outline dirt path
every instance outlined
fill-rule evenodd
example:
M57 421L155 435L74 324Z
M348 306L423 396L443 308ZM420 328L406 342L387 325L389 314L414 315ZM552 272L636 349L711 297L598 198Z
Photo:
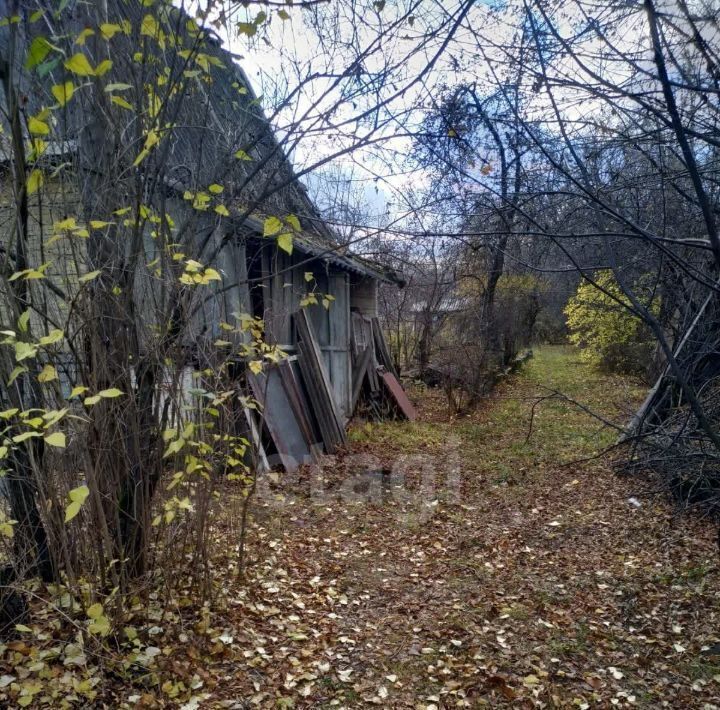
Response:
M254 582L239 592L227 611L235 652L226 659L225 681L212 696L228 698L227 707L362 707L373 704L384 708L517 707L716 707L720 691L720 647L702 652L720 641L719 574L713 530L697 521L680 517L637 482L616 477L604 460L571 461L590 457L614 440L616 434L563 400L547 399L538 404L528 440L532 402L556 389L601 411L607 417L621 422L641 393L630 381L596 374L563 349L545 349L473 419L449 423L437 392L420 398L421 422L368 426L353 431L352 453L319 473L266 492L250 544L257 554L249 573Z

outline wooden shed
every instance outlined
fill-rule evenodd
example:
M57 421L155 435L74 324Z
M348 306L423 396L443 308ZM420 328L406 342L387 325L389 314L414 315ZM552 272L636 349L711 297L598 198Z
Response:
M374 397L378 392L377 368L392 372L377 323L377 294L380 281L401 283L400 277L350 251L326 223L297 176L284 145L278 141L246 74L210 31L200 45L191 18L168 2L157 7L151 17L143 3L107 0L105 12L121 28L112 35L113 59L107 72L73 90L72 99L57 105L42 151L34 158L33 173L43 175L42 186L28 201L22 260L47 270L48 278L27 286L33 299L43 303L41 312L68 331L83 332L77 307L68 309L66 293L82 292L90 313L93 292L106 293L112 279L123 281L113 292L118 312L143 315L101 339L114 362L123 361L113 377L150 412L148 402L169 401L162 384L166 359L181 370L189 383L192 371L212 367L212 352L224 337L223 326L244 313L263 320L266 340L282 349L288 357L266 377L274 396L285 398L276 413L294 412L275 429L296 432L296 444L310 451L318 444L327 452L341 440L366 380ZM24 113L39 114L55 101L52 91L65 82L69 71L51 46L49 59L32 72L19 72ZM13 170L25 160L17 146L31 137L27 131L14 142L6 117L0 120L0 180L5 188L7 206L0 224L5 243L10 243L16 223L11 190ZM126 130L129 115L145 121L148 95L165 89L168 72L180 87L166 93L166 107L173 120L164 133L162 159L148 148L155 128L144 134ZM77 3L65 11L65 28L93 38L71 49L97 65L92 48L106 41L93 30L93 4ZM78 363L86 368L84 386L98 378L90 363L67 350L59 376L63 397L72 390ZM183 288L182 270L192 264L213 270L215 280L201 290ZM283 247L266 233L268 220L293 220L292 241ZM48 29L26 20L18 24L18 42L29 49ZM140 38L163 62L137 62L133 57ZM97 97L122 87L122 98L101 109ZM138 362L152 363L153 383L138 381ZM133 351L133 357L117 358L115 340ZM265 392L258 397L272 415L273 404ZM48 290L57 274L66 290ZM7 50L7 30L0 32L0 52ZM163 421L173 418L161 407ZM98 383L98 390L118 383Z

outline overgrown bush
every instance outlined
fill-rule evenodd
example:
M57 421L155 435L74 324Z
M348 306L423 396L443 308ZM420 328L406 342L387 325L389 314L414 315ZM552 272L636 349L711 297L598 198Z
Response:
M624 372L646 372L652 363L653 341L645 324L629 310L630 302L610 271L594 274L593 280L597 286L587 281L582 281L565 308L570 341L580 348L580 356L585 361L611 371ZM641 284L637 289L644 298L651 299L651 295ZM652 308L657 310L657 301Z

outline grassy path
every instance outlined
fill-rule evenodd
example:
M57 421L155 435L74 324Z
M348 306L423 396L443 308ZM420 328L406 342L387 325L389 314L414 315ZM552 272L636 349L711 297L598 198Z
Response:
M420 399L421 421L356 428L350 454L265 497L252 532L252 583L240 591L227 612L237 654L227 658L226 682L212 696L239 699L256 707L381 707L385 708L518 707L717 707L720 694L720 656L701 650L720 641L720 590L714 532L700 522L675 516L667 505L643 491L639 483L615 476L604 458L592 458L615 439L616 433L562 398L548 398L536 403L531 433L528 437L532 404L558 390L616 422L624 421L642 393L631 381L597 374L578 361L573 351L549 348L540 350L524 370L498 389L496 396L474 418L448 422L439 393L425 393Z

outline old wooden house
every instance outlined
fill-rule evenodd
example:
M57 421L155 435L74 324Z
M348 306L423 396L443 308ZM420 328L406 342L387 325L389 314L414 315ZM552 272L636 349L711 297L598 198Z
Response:
M36 150L25 170L43 175L42 187L28 202L26 262L47 269L47 279L29 292L47 300L47 294L36 289L54 289L52 303L44 304L46 320L68 324L78 311L51 281L56 272L72 290L86 291L88 278L118 279L117 292L142 311L134 326L139 357L154 346L170 319L180 320L187 369L206 366L199 355L224 336L221 325L244 313L263 320L266 340L281 347L287 357L278 365L248 379L264 410L265 427L286 468L322 451L331 451L344 440L344 429L358 402L366 397L378 417L388 408L377 403L384 397L397 404L398 412L413 413L393 373L377 318L378 283L402 284L401 278L339 244L293 170L287 140L278 140L245 73L217 38L203 34L201 47L193 20L169 3L158 3L150 14L145 3L107 0L102 24L85 3L72 3L65 8L63 32L59 34L50 11L31 22L29 6L24 20L11 28L24 51L9 55L7 27L0 34L0 47L10 62L32 67L30 72L18 70L17 96L5 97L6 105L22 98L23 116L41 116L43 151ZM177 288L178 267L198 263L211 267L218 276L205 295L188 300ZM7 121L0 137L0 155L8 187L21 150ZM124 211L142 200L141 219L125 228L140 237L130 249L118 237ZM269 217L293 225L291 248L281 249L266 231ZM5 222L0 227L7 245L15 238L18 205L9 194ZM153 117L163 111L174 118L163 130L162 164L154 142L160 141ZM93 71L95 86L79 82L72 54ZM78 363L69 352L64 379L72 386ZM57 45L40 43L42 57L31 57L39 37L56 37ZM24 138L33 147L38 136L25 121ZM137 55L139 45L163 61L153 62ZM110 69L97 70L111 45ZM48 113L62 86L73 87Z

